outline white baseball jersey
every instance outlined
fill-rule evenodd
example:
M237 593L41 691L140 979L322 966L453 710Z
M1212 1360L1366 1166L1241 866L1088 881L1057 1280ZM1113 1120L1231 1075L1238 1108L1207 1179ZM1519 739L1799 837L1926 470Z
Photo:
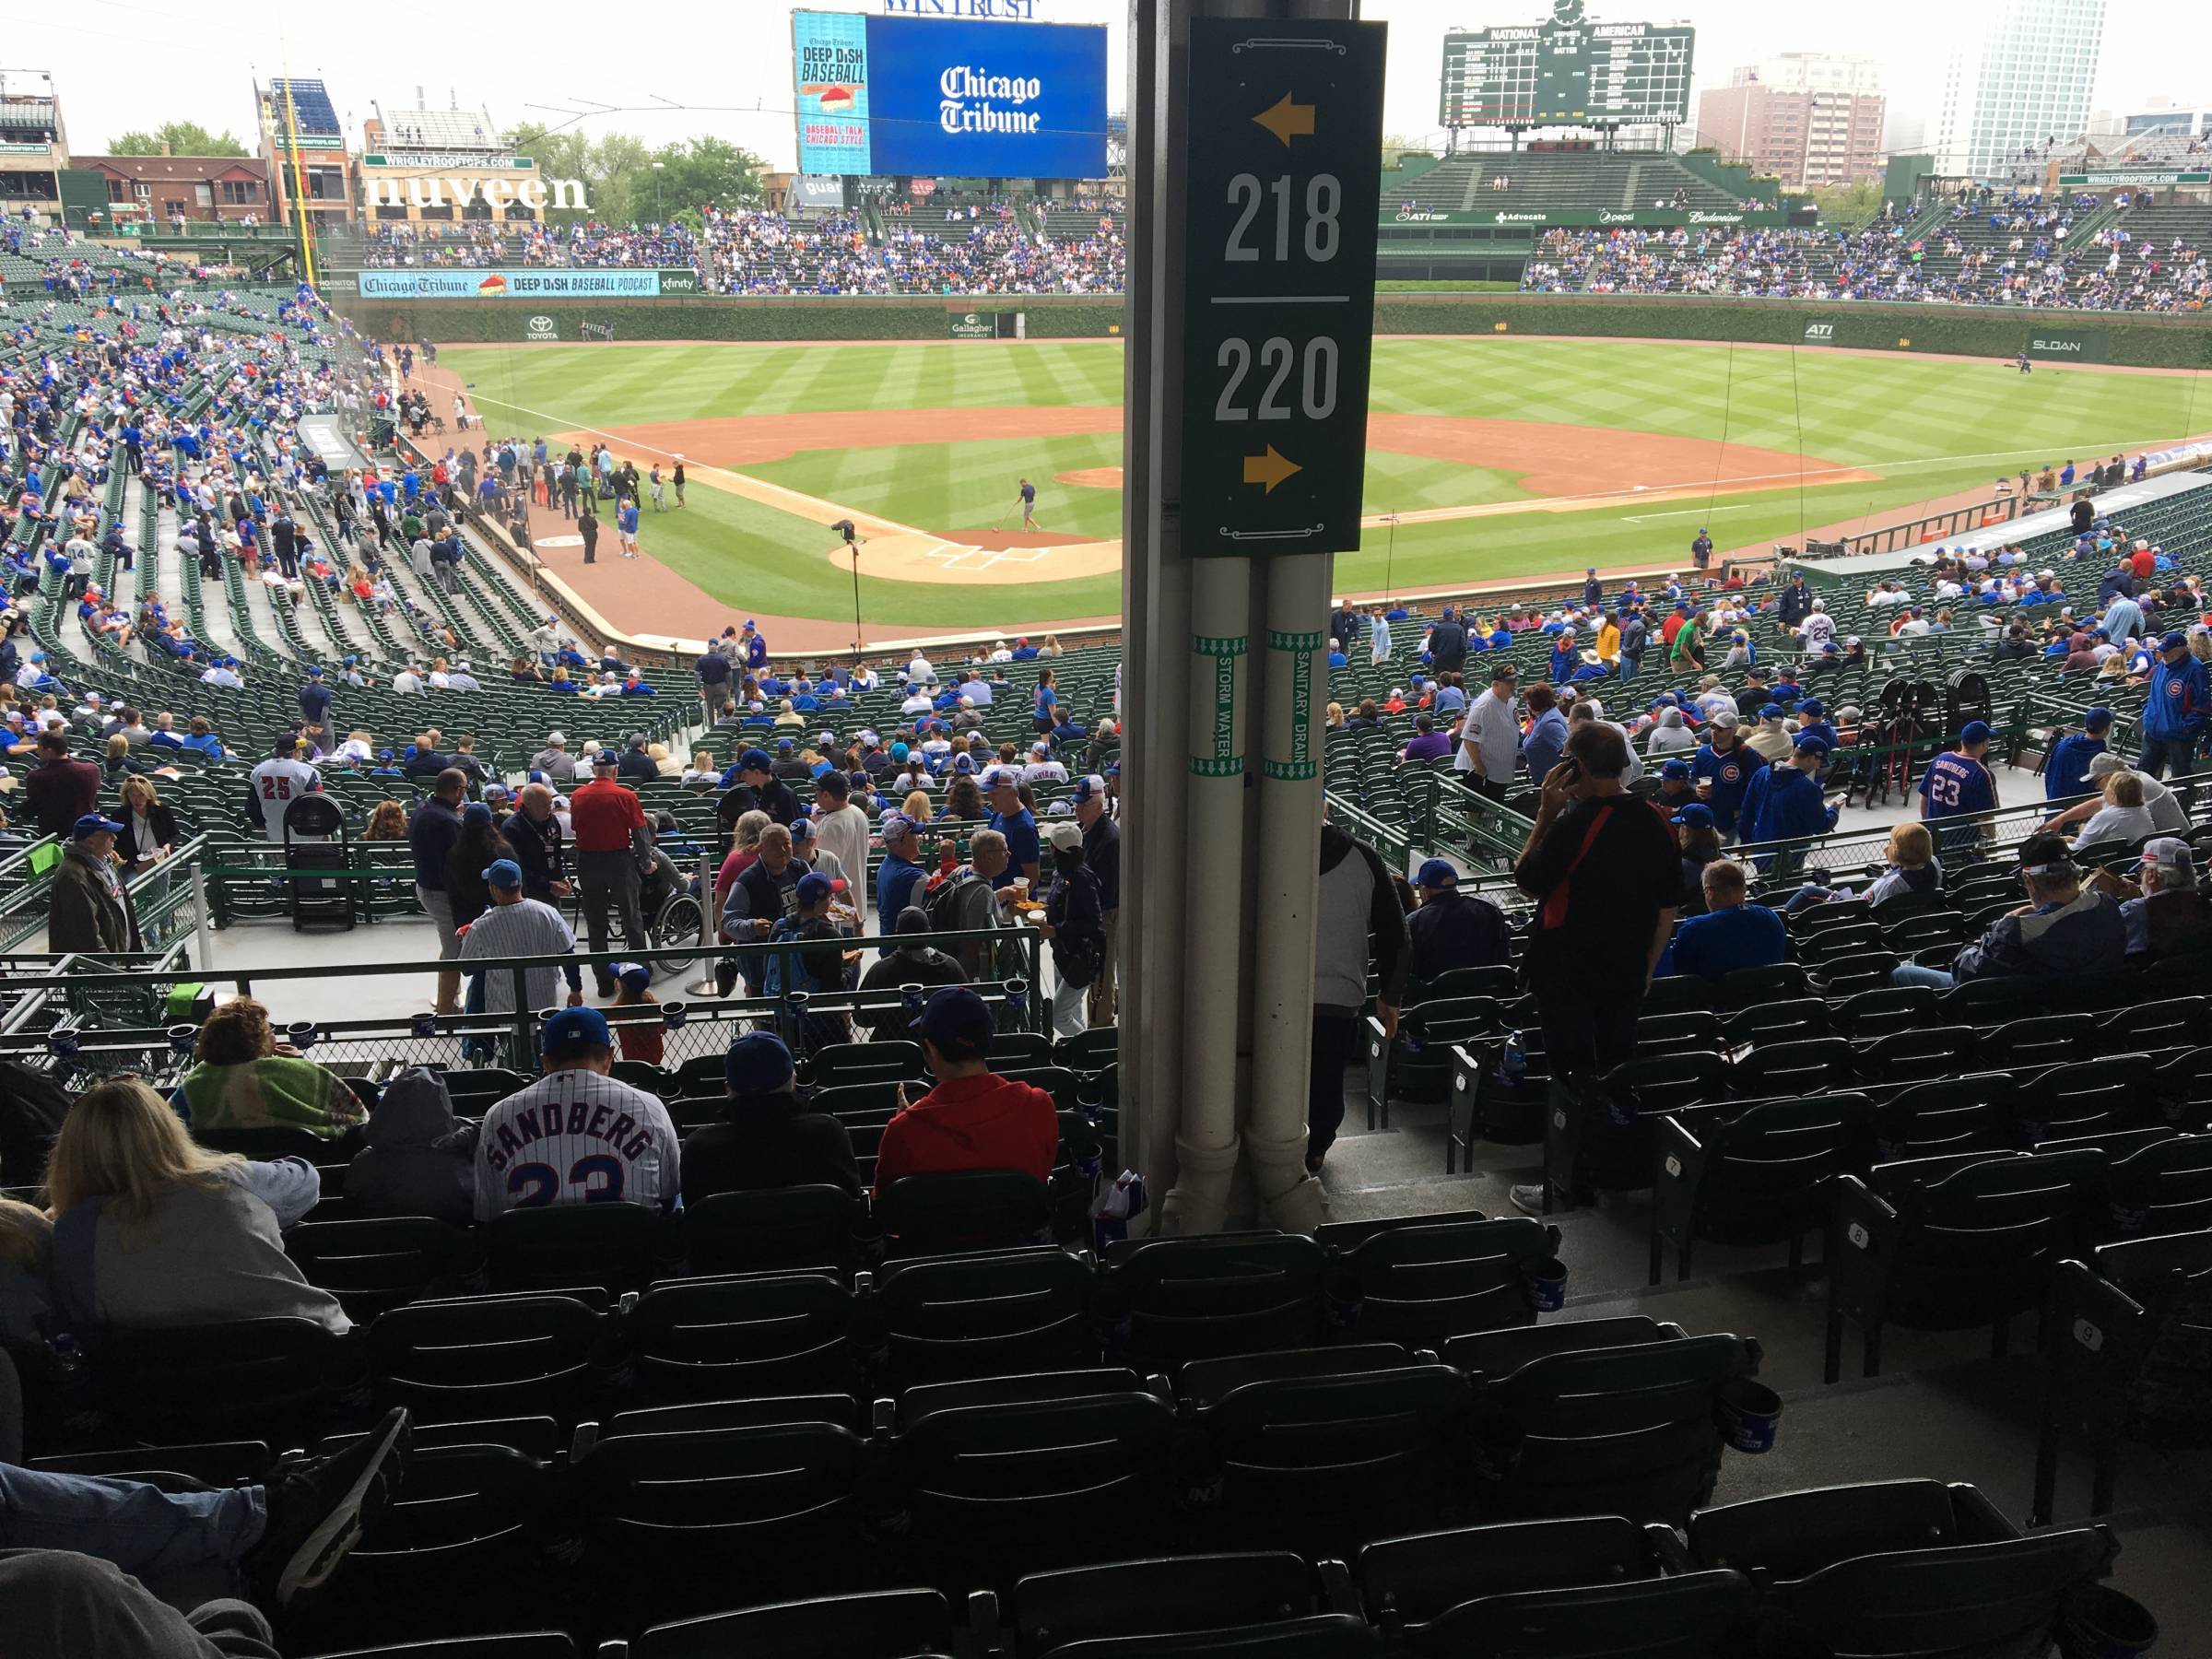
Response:
M265 831L269 841L280 845L284 841L284 816L292 801L304 794L314 793L320 788L319 771L312 766L290 758L272 758L256 764L251 774L252 786L263 807Z
M485 1116L476 1152L476 1216L484 1222L510 1208L625 1200L665 1211L673 1206L680 1190L679 1140L665 1109L657 1099L609 1077L582 1068L555 1071L497 1103Z

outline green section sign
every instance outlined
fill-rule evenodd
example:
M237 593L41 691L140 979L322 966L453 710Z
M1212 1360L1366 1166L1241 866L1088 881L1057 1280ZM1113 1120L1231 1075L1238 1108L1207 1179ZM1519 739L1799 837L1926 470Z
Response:
M1384 25L1329 21L1193 18L1187 79L1193 93L1185 148L1183 382L1181 449L1182 552L1189 557L1258 556L1354 550L1359 547L1378 229Z
M1214 700L1209 753L1191 756L1191 772L1200 776L1223 777L1241 775L1245 769L1242 756L1235 752L1236 660L1248 651L1248 641L1242 637L1193 636L1194 654L1211 658Z
M1266 638L1269 650L1291 653L1292 698L1288 757L1264 759L1264 775L1278 781L1301 781L1314 778L1317 769L1312 754L1311 727L1313 658L1324 641L1320 632L1296 633L1271 631Z

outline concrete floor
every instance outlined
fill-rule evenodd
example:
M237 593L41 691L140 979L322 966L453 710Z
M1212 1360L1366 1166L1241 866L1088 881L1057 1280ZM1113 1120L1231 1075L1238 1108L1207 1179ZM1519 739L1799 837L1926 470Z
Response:
M1912 1476L1972 1483L2018 1524L2029 1513L2042 1375L2032 1317L2015 1321L2009 1358L1991 1359L1988 1332L1886 1332L1882 1376L1859 1380L1857 1329L1847 1326L1843 1382L1822 1383L1827 1285L1817 1261L1792 1273L1785 1246L1737 1250L1700 1243L1690 1280L1677 1282L1670 1254L1662 1285L1647 1286L1649 1202L1633 1194L1549 1218L1561 1231L1560 1255L1571 1270L1565 1320L1640 1314L1677 1324L1692 1335L1725 1332L1757 1339L1764 1350L1761 1379L1782 1394L1785 1409L1775 1448L1762 1457L1727 1453L1713 1500L1722 1503L1821 1485ZM2212 1656L2212 1453L2171 1453L2133 1447L2123 1455L2112 1523L2123 1544L2113 1584L2140 1599L2161 1621L2160 1659ZM1346 1129L1324 1168L1333 1220L1473 1209L1490 1216L1516 1216L1507 1188L1538 1179L1541 1147L1477 1144L1472 1172L1445 1177L1443 1107L1394 1103L1389 1129L1366 1129L1363 1073L1353 1071ZM2086 1457L2062 1458L2055 1510L2061 1525L2087 1519L2090 1473Z

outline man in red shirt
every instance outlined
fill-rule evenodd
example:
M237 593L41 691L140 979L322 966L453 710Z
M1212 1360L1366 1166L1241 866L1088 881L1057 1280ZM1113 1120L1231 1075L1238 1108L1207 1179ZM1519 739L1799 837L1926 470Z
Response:
M2149 546L2139 541L2131 555L2131 567L2137 582L2148 582L2156 573L2156 556Z
M619 912L625 950L635 955L651 947L641 908L641 875L652 863L653 841L639 797L617 778L620 757L612 749L602 749L593 757L593 781L575 789L570 798L571 825L590 948L595 954L608 951L608 907ZM615 983L607 963L594 962L593 971L601 997L611 996Z
M985 1170L1018 1171L1044 1182L1054 1165L1060 1138L1053 1097L1034 1086L992 1075L986 1059L994 1024L982 997L962 984L934 991L912 1028L921 1037L927 1065L938 1086L911 1103L900 1090L898 1113L882 1131L875 1173L877 1194L900 1178L915 1174Z
M67 733L51 728L41 735L36 748L42 763L28 771L23 784L26 802L41 832L67 838L77 819L95 811L101 782L101 771L96 764L71 759Z

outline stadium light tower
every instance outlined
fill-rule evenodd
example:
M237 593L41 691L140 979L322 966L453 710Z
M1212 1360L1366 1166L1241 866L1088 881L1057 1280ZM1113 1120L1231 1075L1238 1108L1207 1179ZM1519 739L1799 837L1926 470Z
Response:
M655 195L655 223L662 222L661 174L665 169L665 163L656 159L650 163L654 175Z

